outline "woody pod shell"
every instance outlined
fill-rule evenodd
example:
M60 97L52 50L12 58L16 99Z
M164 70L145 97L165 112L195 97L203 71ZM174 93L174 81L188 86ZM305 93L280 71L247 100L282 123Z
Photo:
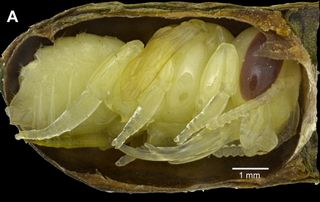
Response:
M254 26L264 33L267 39L263 49L260 54L269 58L294 60L300 63L302 68L302 79L301 90L299 99L301 112L298 134L267 155L252 157L206 158L198 161L180 165L173 165L163 162L151 162L138 160L124 167L117 167L113 164L123 153L113 149L102 151L95 149L62 149L42 147L30 144L43 158L68 175L97 189L105 191L134 192L173 192L202 190L220 187L262 187L301 182L308 182L319 183L319 172L316 165L317 150L316 115L317 74L316 37L319 22L313 19L319 19L319 3L298 3L278 5L267 7L246 7L229 4L215 3L189 3L181 2L130 4L124 4L117 2L107 2L109 3L89 4L67 10L49 19L34 25L26 32L17 37L4 52L0 61L1 90L7 105L19 89L18 77L21 67L25 65L34 59L33 55L40 46L52 44L55 39L65 36L72 36L82 32L86 32L101 35L115 36L124 41L139 39L146 42L158 28L171 24L175 24L193 18L201 19L208 22L213 22L224 26L234 34L238 34L244 29L250 26ZM230 169L238 166L256 166L269 167L269 171L264 171L260 179L239 179L239 173Z

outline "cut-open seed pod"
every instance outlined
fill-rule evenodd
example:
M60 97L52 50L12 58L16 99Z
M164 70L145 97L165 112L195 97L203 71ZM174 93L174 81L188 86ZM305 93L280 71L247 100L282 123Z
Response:
M3 77L3 95L8 106L6 110L11 122L20 128L16 138L25 140L44 158L67 174L96 188L107 191L147 192L162 191L168 192L189 191L219 187L262 187L295 182L319 182L319 173L316 167L317 135L315 131L316 121L316 84L317 80L316 37L318 22L310 19L319 17L318 3L301 3L280 5L262 8L212 3L153 3L129 5L113 2L86 5L68 10L50 19L33 26L25 33L16 38L2 55L1 62ZM241 176L233 167L265 167L269 168L256 175Z

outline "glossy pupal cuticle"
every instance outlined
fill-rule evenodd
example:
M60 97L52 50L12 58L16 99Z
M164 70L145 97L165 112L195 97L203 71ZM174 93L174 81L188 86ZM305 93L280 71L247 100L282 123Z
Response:
M105 48L110 43L114 44L107 53L97 53L100 61L92 72L84 73L91 62L89 57L81 59L83 75L81 81L81 90L77 89L76 80L71 78L67 83L67 102L57 102L59 95L54 93L64 81L57 77L53 78L54 82L43 87L44 80L51 77L49 73L43 74L46 70L45 64L50 68L55 62L51 59L46 58L51 52L59 55L59 47L64 48L63 45L43 48L37 52L38 58L24 68L21 75L22 87L7 110L16 123L26 126L32 130L21 130L15 138L28 140L39 145L68 148L77 147L98 147L103 149L113 147L125 153L127 157L122 158L115 164L122 166L137 159L156 161L167 161L174 164L196 161L216 152L233 142L239 142L241 149L240 155L252 156L267 153L277 146L278 140L277 134L288 119L294 104L282 112L286 115L271 122L273 113L272 101L285 89L287 73L283 73L278 82L277 78L282 62L259 56L258 53L265 41L264 35L254 28L248 28L234 38L230 32L222 26L198 20L190 20L174 26L169 26L158 30L145 46L140 41L136 40L125 43L115 38L104 39L95 35L82 34L74 38L58 39L58 43L73 47L72 41L83 43L92 39L92 46L100 46L99 41L106 40ZM34 83L30 79L37 76L43 79L36 82L40 89L33 98L30 93L26 93L26 86ZM35 108L37 113L31 113L15 103L23 98ZM138 139L142 132L147 134L146 143L140 137L141 147L131 146L132 138ZM68 61L61 61L60 66L68 67L73 76L78 75ZM65 109L59 116L55 109L62 105ZM98 141L90 141L90 130L96 131L92 137ZM25 117L32 117L32 125L28 125ZM48 112L42 113L45 107L49 105ZM113 128L118 128L116 132L108 132ZM72 55L69 60L76 60L76 56ZM291 98L296 103L297 94ZM47 120L47 124L41 123L43 119ZM72 135L75 139L72 147ZM99 144L102 139L106 144ZM256 144L250 140L255 138ZM74 92L79 93L71 97ZM50 93L50 97L43 96ZM83 50L73 50L78 52Z

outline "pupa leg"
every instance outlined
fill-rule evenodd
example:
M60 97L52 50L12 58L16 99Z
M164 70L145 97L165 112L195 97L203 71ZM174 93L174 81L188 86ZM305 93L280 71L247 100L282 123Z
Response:
M278 139L276 134L271 126L271 116L270 111L267 104L260 107L257 110L253 110L248 117L243 119L240 128L240 142L244 152L246 156L250 156L267 153L277 146L278 142Z
M143 93L139 98L139 105L124 127L121 133L113 140L112 145L117 149L121 147L127 139L133 135L137 132L149 122L150 122L157 111L158 110L166 92L170 86L170 82L173 76L173 68L170 60L163 68L159 75L154 81Z
M231 128L226 128L228 129L213 131L201 131L188 141L181 145L174 146L170 147L156 147L152 145L147 143L143 146L138 148L134 148L126 145L120 146L120 150L128 156L120 159L117 163L118 167L120 165L122 166L126 164L132 162L127 160L130 159L136 158L140 159L154 161L169 161L170 163L177 164L184 163L192 161L203 158L218 150L224 145L229 142L234 140L227 135L225 135L231 131L226 131Z
M98 99L88 92L83 92L80 97L75 104L72 105L64 112L53 122L45 128L37 130L29 130L21 131L16 135L16 139L20 139L41 140L48 139L59 136L64 133L70 131L75 128L93 114L102 102L102 101Z
M180 48L173 56L174 66L174 76L170 90L166 93L165 98L158 115L156 119L168 122L172 122L187 123L194 117L195 113L200 111L204 106L199 101L207 102L212 96L218 92L219 85L212 85L212 88L204 88L210 81L210 76L206 75L217 74L222 74L223 68L219 68L206 69L209 59L217 48L222 42L228 42L232 41L233 37L229 32L216 25L205 24L209 31L204 31L198 34ZM199 100L198 107L195 101L195 96ZM199 86L204 92L205 93L199 92ZM215 66L211 58L211 66ZM204 69L206 70L206 74L203 74ZM196 95L203 95L202 98ZM220 82L221 78L220 76L218 80ZM200 79L204 80L202 83ZM176 135L182 131L180 130ZM203 85L200 87L200 83Z
M264 93L256 98L248 101L245 103L241 105L222 114L221 116L210 119L206 125L206 128L213 130L222 127L226 124L229 123L234 120L239 119L239 118L248 116L250 112L267 103L272 99L272 97L279 95L283 90L289 86L294 85L294 82L290 79L282 79L282 80L275 83Z
M200 137L194 140L190 143L173 147L156 147L152 145L148 144L144 144L146 145L138 148L135 148L125 145L119 148L120 150L129 156L140 159L154 161L176 161L180 159L188 158L190 155L194 155L194 153L198 154L198 153L202 152L203 148L203 147L207 147L217 140L217 138L211 138L210 141L204 140ZM190 147L194 147L191 150ZM120 163L118 160L118 164Z
M197 159L218 151L226 145L234 141L234 138L225 136L229 138L222 142L219 140L219 136L217 133L218 129L227 129L231 127L222 127L240 118L248 116L250 112L269 102L273 97L279 95L285 88L294 84L293 80L284 78L280 81L275 82L265 93L252 100L250 100L244 104L237 107L213 119L209 120L206 124L206 128L199 132L190 139L182 144L174 147L158 147L148 144L139 148L135 148L125 145L124 145L119 149L132 158L135 158L153 161L168 161L172 163L178 163L189 162L193 159ZM204 138L204 134L208 134L210 130L211 132L210 138ZM220 144L215 144L216 141ZM121 162L125 165L124 161Z
M214 141L213 141L209 147L205 148L200 152L198 154L196 153L190 154L188 157L182 158L177 159L179 160L169 161L169 163L174 164L181 164L191 162L202 159L214 153L220 149L225 145L235 140L236 136L231 136L230 134L234 133L234 127L237 127L238 124L232 123L227 127L222 128L218 130L217 131L217 137L212 137L216 140ZM213 131L207 130L203 130L199 133L208 133L207 138L208 136L208 142L210 137L211 138L214 133Z
M238 145L226 145L212 154L214 156L219 158L224 157L234 157L241 156L239 157L245 156L245 155L242 148L240 144L236 144Z
M146 145L152 152L165 152L174 153L178 156L171 156L171 158L176 160L168 160L172 163L184 163L200 159L213 153L217 151L227 144L237 139L239 137L232 136L233 130L232 126L237 118L232 119L232 120L224 122L223 125L230 124L229 126L225 127L217 127L211 130L210 128L205 128L202 130L188 141L181 145L181 148L177 147L168 149L169 148L162 148ZM257 108L266 102L260 102L263 100L269 100L270 96L267 93L266 97L260 97L259 101L256 100L251 103L245 103L249 105L239 110L245 113L247 116L249 112ZM179 156L176 154L186 146L189 145L188 151L193 151L184 156ZM264 135L271 132L269 127L265 128L264 126L257 126ZM211 137L206 139L203 139L204 143L198 139L201 137ZM271 93L273 96L275 91L276 91L274 86ZM206 143L210 144L206 150ZM219 135L217 134L215 135L216 131L219 131ZM196 150L196 148L200 148L201 146L201 150ZM279 90L279 86L277 86L276 90ZM192 145L189 144L192 143Z
M254 130L259 140L259 137L269 137L269 139L264 139L272 144L274 147L277 143L275 138L277 138L275 134L270 125L265 125L265 123L262 119L262 114L270 121L270 117L265 112L264 114L260 111L266 106L273 96L277 96L287 85L287 87L293 85L293 82L289 82L290 80L285 79L276 83L265 93L255 99L249 101L244 104L229 111L216 118L210 120L206 127L203 131L210 130L216 130L219 128L226 128L225 125L230 123L242 117L246 120L242 120L242 132L248 135L248 140L252 139L252 131L244 130L244 127ZM237 154L246 156L250 155L248 151L245 150L246 145L240 144L230 148L222 148L224 155L229 155L233 156ZM248 115L250 117L252 124L247 127L243 124L248 124ZM244 140L245 136L242 136L242 140ZM257 145L254 143L248 145ZM268 150L265 147L264 150ZM246 147L249 148L249 146Z
M21 71L19 71L19 81L20 85L19 90L15 95L10 103L7 110L10 115L10 121L24 130L41 129L47 127L65 111L69 103L74 103L87 86L88 80L95 70L105 61L106 57L117 52L124 43L113 37L106 36L102 37L91 34L82 33L75 36L65 37L54 40L54 44L49 46L44 46L37 50L34 56L34 60L22 67ZM43 118L37 119L41 122L32 123L35 114L33 112L37 113L39 109ZM41 110L37 105L33 105L41 99L42 99L43 106ZM41 79L45 79L43 83ZM42 96L40 96L40 88Z
M115 164L116 166L121 167L126 165L134 161L135 160L137 159L133 157L128 155L123 155L125 156L120 157Z
M90 79L87 87L73 105L71 105L53 122L48 126L42 129L36 130L27 130L21 131L16 135L16 139L20 139L41 140L48 139L59 136L64 133L70 131L78 126L94 113L100 105L105 94L108 89L101 87L101 86L110 75L108 73L110 69L115 69L123 67L121 66L126 66L128 62L139 54L138 50L143 48L143 44L138 41L134 41L128 43L121 47L119 51L111 57L106 60L97 70Z
M199 114L194 117L186 126L183 130L183 131L173 140L179 144L181 144L186 141L195 133L205 127L206 123L206 120L213 117L219 116L224 110L227 104L227 102L230 96L229 96L225 93L221 92L223 93L219 93L215 96L210 101ZM217 103L222 104L218 107L217 108Z
M229 98L235 93L235 89L237 84L237 78L239 74L239 59L236 48L231 44L226 43L222 43L217 49L213 55L210 59L204 72L200 87L200 96L204 96L203 100L208 100L207 103L201 111L188 123L186 127L175 139L178 144L182 144L196 132L204 128L207 123L207 120L214 117L218 117L225 109L227 105Z
M77 127L73 129L73 130L62 135L57 137L45 140L35 141L29 140L28 142L43 146L50 147L65 148L94 147L98 147L103 150L111 147L111 143L113 139L109 134L109 125L114 124L118 115L107 109L105 105L101 104L97 110L87 119Z

